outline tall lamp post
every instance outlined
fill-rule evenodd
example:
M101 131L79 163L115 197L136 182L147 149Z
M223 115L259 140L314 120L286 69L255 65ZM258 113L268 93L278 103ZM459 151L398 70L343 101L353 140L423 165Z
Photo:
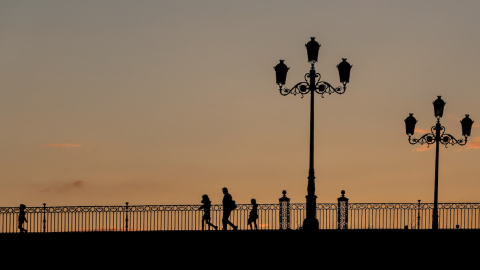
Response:
M290 89L284 87L286 80L286 76L289 69L282 59L274 68L276 73L276 82L279 86L280 94L284 96L291 94L295 95L300 94L302 97L310 93L311 98L310 107L310 136L309 159L309 167L306 202L306 217L303 224L303 230L317 230L319 227L319 223L316 217L316 207L315 182L314 159L314 94L316 93L322 96L327 93L330 94L334 93L341 94L345 92L347 83L349 83L350 71L352 66L343 58L342 62L337 66L339 73L340 81L344 86L335 88L327 82L321 80L321 75L315 71L314 65L318 60L318 53L321 45L315 40L315 37L311 37L311 40L305 45L307 50L308 61L311 65L310 72L305 74L304 78L305 82L300 82L296 84Z
M408 117L405 119L406 133L409 137L409 143L413 145L419 143L422 145L425 143L429 146L435 143L436 145L435 173L434 196L434 206L432 218L432 229L437 231L438 227L438 177L439 155L439 143L443 144L446 148L449 144L453 145L457 144L461 146L465 145L467 142L467 137L470 136L473 122L470 118L468 114L466 114L464 119L459 122L461 122L463 139L457 139L449 134L445 133L445 127L440 124L440 119L443 115L444 106L446 104L439 95L437 99L433 102L434 108L434 113L437 120L436 125L431 127L431 133L424 134L418 139L412 138L417 120L413 117L413 113L410 113Z

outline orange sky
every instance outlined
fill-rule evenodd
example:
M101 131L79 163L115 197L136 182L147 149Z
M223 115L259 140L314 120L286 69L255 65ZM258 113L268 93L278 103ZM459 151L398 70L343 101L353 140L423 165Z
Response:
M249 203L252 197L259 203L275 203L285 188L293 202L305 202L308 169L309 99L296 96L280 96L272 67L282 58L288 66L287 88L303 80L304 74L309 71L304 44L314 35L321 46L316 70L332 85L339 85L336 65L345 57L354 66L346 94L316 97L315 138L316 193L320 202L335 202L343 188L352 202L433 202L435 149L409 145L402 121L411 113L418 119L416 138L435 124L432 103L440 94L447 103L442 123L449 133L459 138L461 134L459 121L467 112L475 122L469 144L440 149L439 202L479 202L480 193L477 169L480 152L480 121L478 67L480 60L480 3L476 1L212 1L1 1L0 6L0 118L3 138L0 143L0 206L15 206L24 202L27 206L82 205L156 204L200 204L202 194L208 194L214 204L222 201L221 187L228 187L237 203Z

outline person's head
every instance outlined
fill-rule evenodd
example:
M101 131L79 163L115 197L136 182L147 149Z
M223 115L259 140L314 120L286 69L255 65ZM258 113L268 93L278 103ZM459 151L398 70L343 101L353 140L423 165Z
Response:
M223 189L222 187L222 190L224 194L228 194L228 190L225 186Z
M20 209L22 210L26 209L26 206L24 204L20 204Z
M255 199L251 199L251 204L256 204L256 200Z
M207 194L204 194L202 197L203 200L209 200L209 198Z

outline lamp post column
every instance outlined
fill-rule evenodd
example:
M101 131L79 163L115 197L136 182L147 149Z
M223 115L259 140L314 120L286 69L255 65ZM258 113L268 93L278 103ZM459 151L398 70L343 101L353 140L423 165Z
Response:
M316 74L313 62L312 65L309 76L310 78L309 88L311 97L310 112L310 133L309 166L308 183L307 187L306 206L306 218L304 221L303 228L306 230L316 230L320 227L316 216L316 200L317 196L315 194L315 182L314 159L314 97L316 86L315 80Z
M439 156L439 146L441 138L441 134L440 132L442 127L441 126L439 119L437 119L437 122L435 127L436 135L435 133L436 151L435 168L434 199L434 205L432 219L432 229L437 231L438 227L438 178Z

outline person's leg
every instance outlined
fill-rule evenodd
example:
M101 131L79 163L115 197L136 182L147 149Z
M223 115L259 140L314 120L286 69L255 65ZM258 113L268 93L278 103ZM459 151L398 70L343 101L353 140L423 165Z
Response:
M224 211L223 214L222 222L223 228L223 230L227 230L227 225L229 214L227 211Z
M211 227L217 227L215 225L211 223L211 219L209 218L205 220L207 225L209 225L209 230L210 228Z
M224 210L224 216L223 220L224 224L224 230L228 229L227 228L227 224L231 226L234 230L237 230L238 227L234 225L230 220L229 222L229 217L231 213L231 211L227 211L225 212Z

